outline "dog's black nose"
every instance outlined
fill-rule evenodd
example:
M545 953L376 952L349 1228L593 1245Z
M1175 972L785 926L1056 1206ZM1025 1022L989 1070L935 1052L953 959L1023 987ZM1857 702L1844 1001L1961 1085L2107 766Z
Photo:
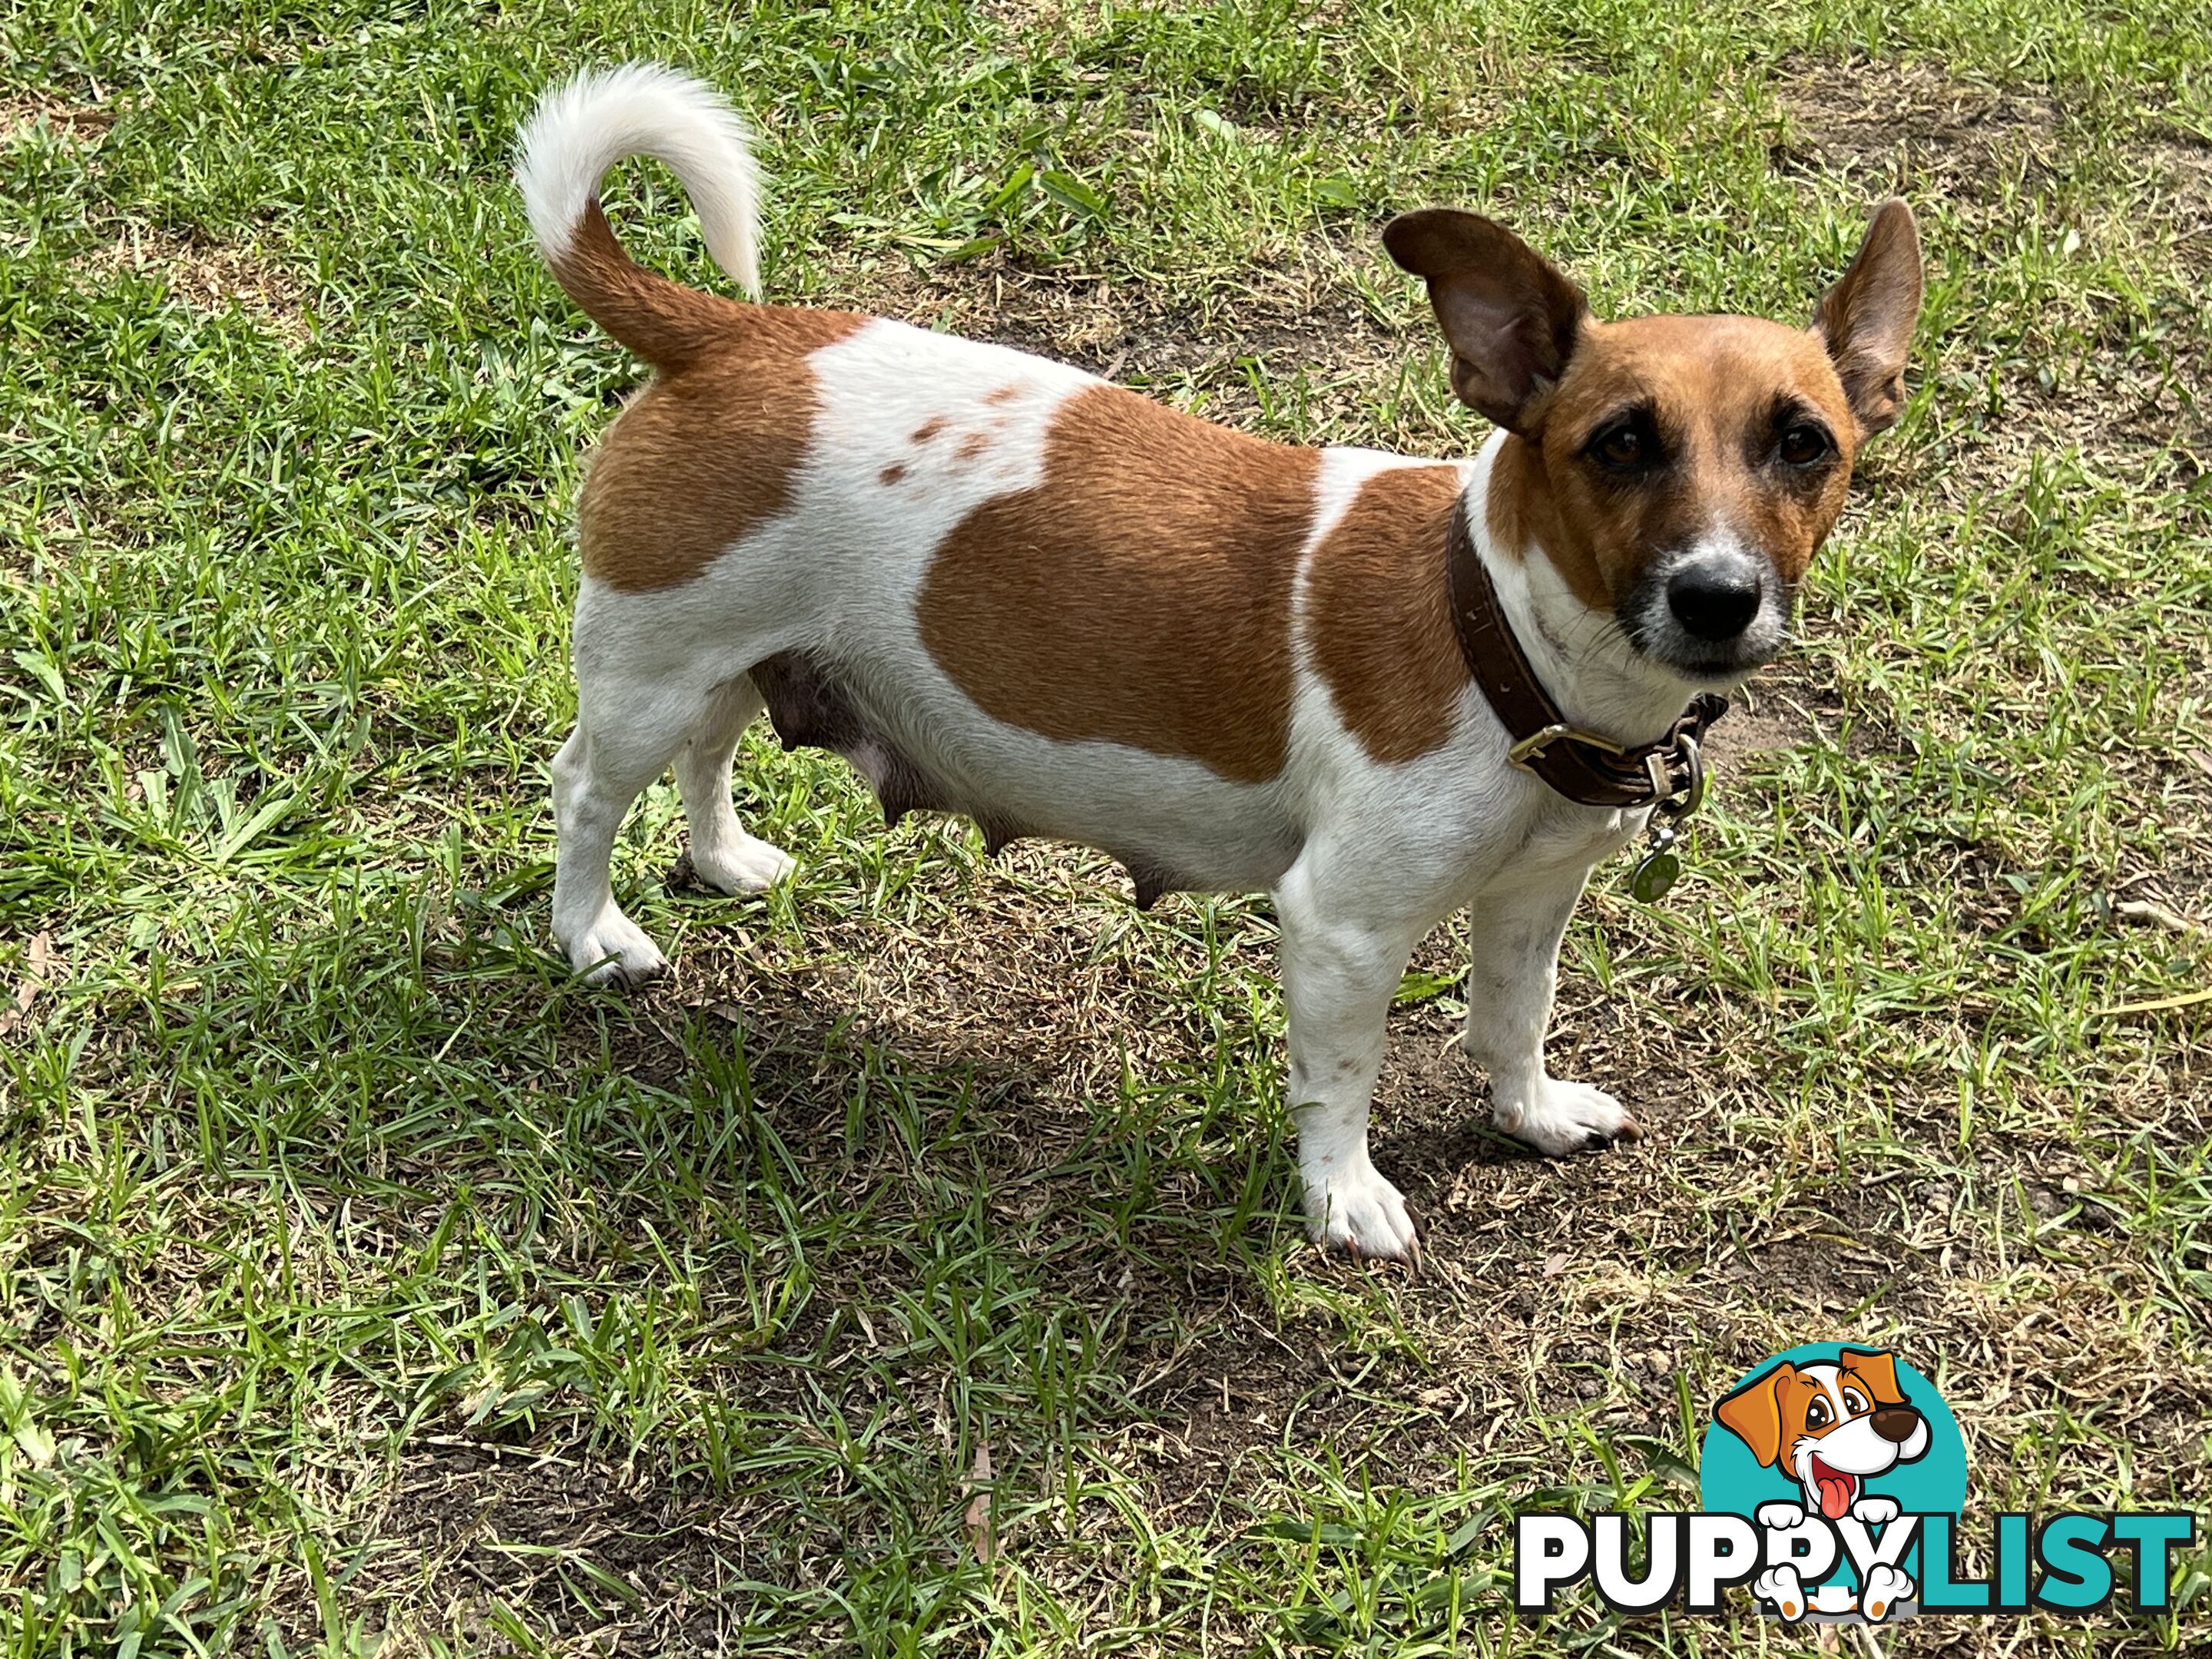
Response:
M1921 1423L1919 1413L1908 1407L1885 1407L1874 1412L1870 1420L1875 1431L1882 1438L1893 1443L1902 1444L1910 1439Z
M1752 573L1724 565L1702 562L1690 565L1671 576L1667 588L1669 610L1684 629L1693 636L1710 642L1729 639L1741 633L1757 614L1761 600L1759 584Z

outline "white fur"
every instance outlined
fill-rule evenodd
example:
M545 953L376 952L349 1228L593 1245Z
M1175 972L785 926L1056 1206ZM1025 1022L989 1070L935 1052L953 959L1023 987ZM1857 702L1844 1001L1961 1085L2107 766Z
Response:
M1413 948L1454 908L1471 908L1474 945L1464 1045L1489 1068L1499 1125L1549 1153L1610 1141L1628 1122L1622 1105L1599 1090L1550 1078L1541 1058L1561 934L1590 867L1636 835L1646 815L1574 805L1509 763L1507 736L1475 685L1464 687L1448 741L1411 762L1377 764L1348 729L1315 664L1304 562L1370 476L1405 461L1367 451L1326 450L1293 598L1295 678L1286 765L1264 783L1234 782L1195 761L1103 741L1061 742L991 719L942 671L918 637L915 598L939 544L977 506L1040 481L1053 412L1092 378L1027 355L878 320L810 356L818 403L812 445L785 512L727 549L694 580L655 592L624 592L586 577L574 621L580 722L553 765L560 841L553 926L577 970L599 978L649 979L665 960L615 903L607 878L612 842L630 801L673 763L690 819L694 869L714 885L744 891L778 879L789 860L744 830L729 804L728 767L738 732L762 706L747 672L769 655L799 648L830 665L877 727L962 799L986 803L1028 830L1149 858L1207 890L1273 890L1281 925L1291 1082L1307 1207L1317 1237L1369 1255L1405 1257L1416 1235L1403 1198L1370 1162L1365 1129L1393 997ZM1463 467L1475 542L1535 669L1569 719L1627 743L1651 739L1673 722L1698 688L1634 652L1614 622L1585 608L1540 551L1492 546L1484 509L1497 440ZM549 100L527 139L524 177L541 239L555 247L601 167L638 148L708 173L726 170L742 142L709 94L679 78L635 69L580 82ZM749 224L750 198L730 190L714 222ZM933 422L948 435L922 446L914 434ZM958 437L987 440L963 459Z
M745 125L721 95L702 82L659 64L642 62L580 75L543 98L520 135L516 168L536 243L549 263L559 259L606 171L623 160L641 155L661 161L674 172L692 202L709 252L748 295L757 295L757 176Z
M1917 1591L1913 1579L1895 1565L1884 1563L1869 1566L1859 1598L1861 1608L1869 1623L1880 1623L1894 1618L1901 1606L1915 1598Z

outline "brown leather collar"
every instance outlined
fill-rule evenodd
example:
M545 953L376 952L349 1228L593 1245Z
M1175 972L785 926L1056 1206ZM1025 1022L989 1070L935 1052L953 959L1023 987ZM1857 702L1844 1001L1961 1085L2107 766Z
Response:
M1627 748L1571 726L1540 684L1506 620L1494 586L1468 528L1463 502L1454 504L1446 545L1447 575L1455 627L1464 661L1513 742L1512 761L1569 799L1593 806L1633 808L1652 806L1695 788L1699 781L1698 746L1709 727L1728 709L1726 697L1700 693L1667 734L1656 742Z

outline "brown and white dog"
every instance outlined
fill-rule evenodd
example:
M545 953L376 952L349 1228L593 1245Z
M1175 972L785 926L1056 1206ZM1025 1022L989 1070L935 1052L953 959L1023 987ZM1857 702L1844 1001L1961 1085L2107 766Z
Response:
M1665 732L1695 693L1734 686L1782 647L1798 581L1843 505L1857 445L1895 419L1922 285L1915 225L1902 203L1886 203L1809 331L1750 318L1664 316L1601 323L1566 276L1490 220L1443 209L1407 215L1384 232L1391 256L1427 281L1461 398L1501 428L1472 459L1438 464L1361 450L1293 448L1207 423L1054 362L856 314L742 303L677 285L628 258L595 199L603 173L628 155L656 156L684 184L713 255L749 294L757 292L755 176L742 124L712 90L665 69L642 64L580 78L546 97L524 133L518 173L538 244L562 286L609 334L660 372L602 441L579 505L582 580L573 632L580 718L552 767L559 848L552 926L579 973L637 983L666 965L610 890L610 849L629 805L673 763L699 878L732 893L770 885L792 860L739 825L729 781L738 733L765 706L782 738L839 750L874 782L890 818L915 807L970 814L993 848L1019 835L1082 842L1119 856L1145 902L1163 890L1272 890L1280 925L1293 1104L1307 1209L1318 1238L1370 1256L1404 1257L1416 1239L1401 1194L1370 1163L1365 1130L1394 994L1417 941L1455 908L1471 908L1474 951L1463 1045L1489 1071L1498 1127L1551 1155L1641 1133L1611 1095L1547 1075L1541 1055L1563 931L1590 868L1636 836L1648 814L1576 805L1520 768L1457 648L1443 562L1448 518L1462 504L1511 629L1568 720L1630 744Z

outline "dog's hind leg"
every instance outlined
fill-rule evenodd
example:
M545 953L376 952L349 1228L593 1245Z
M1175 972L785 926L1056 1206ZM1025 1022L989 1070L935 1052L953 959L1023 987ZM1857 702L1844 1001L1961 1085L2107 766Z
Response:
M594 982L641 983L665 971L666 961L650 939L622 910L611 890L610 864L614 842L630 805L704 727L718 744L738 705L722 706L716 695L732 678L652 608L641 611L626 598L602 590L587 580L579 597L574 626L574 656L579 696L577 725L552 764L553 799L559 838L552 915L553 932L575 970Z
M559 838L552 910L553 931L574 969L592 982L642 983L659 976L668 963L651 939L623 913L611 892L610 868L613 843L631 804L667 767L691 726L696 702L689 701L680 714L666 698L587 698L578 724L552 763L553 799Z
M746 832L736 815L731 796L731 772L735 750L744 728L763 709L764 700L750 677L741 676L718 686L708 696L702 720L676 756L675 769L689 827L690 866L697 879L726 893L757 892L772 885L792 870L794 861L780 848Z

